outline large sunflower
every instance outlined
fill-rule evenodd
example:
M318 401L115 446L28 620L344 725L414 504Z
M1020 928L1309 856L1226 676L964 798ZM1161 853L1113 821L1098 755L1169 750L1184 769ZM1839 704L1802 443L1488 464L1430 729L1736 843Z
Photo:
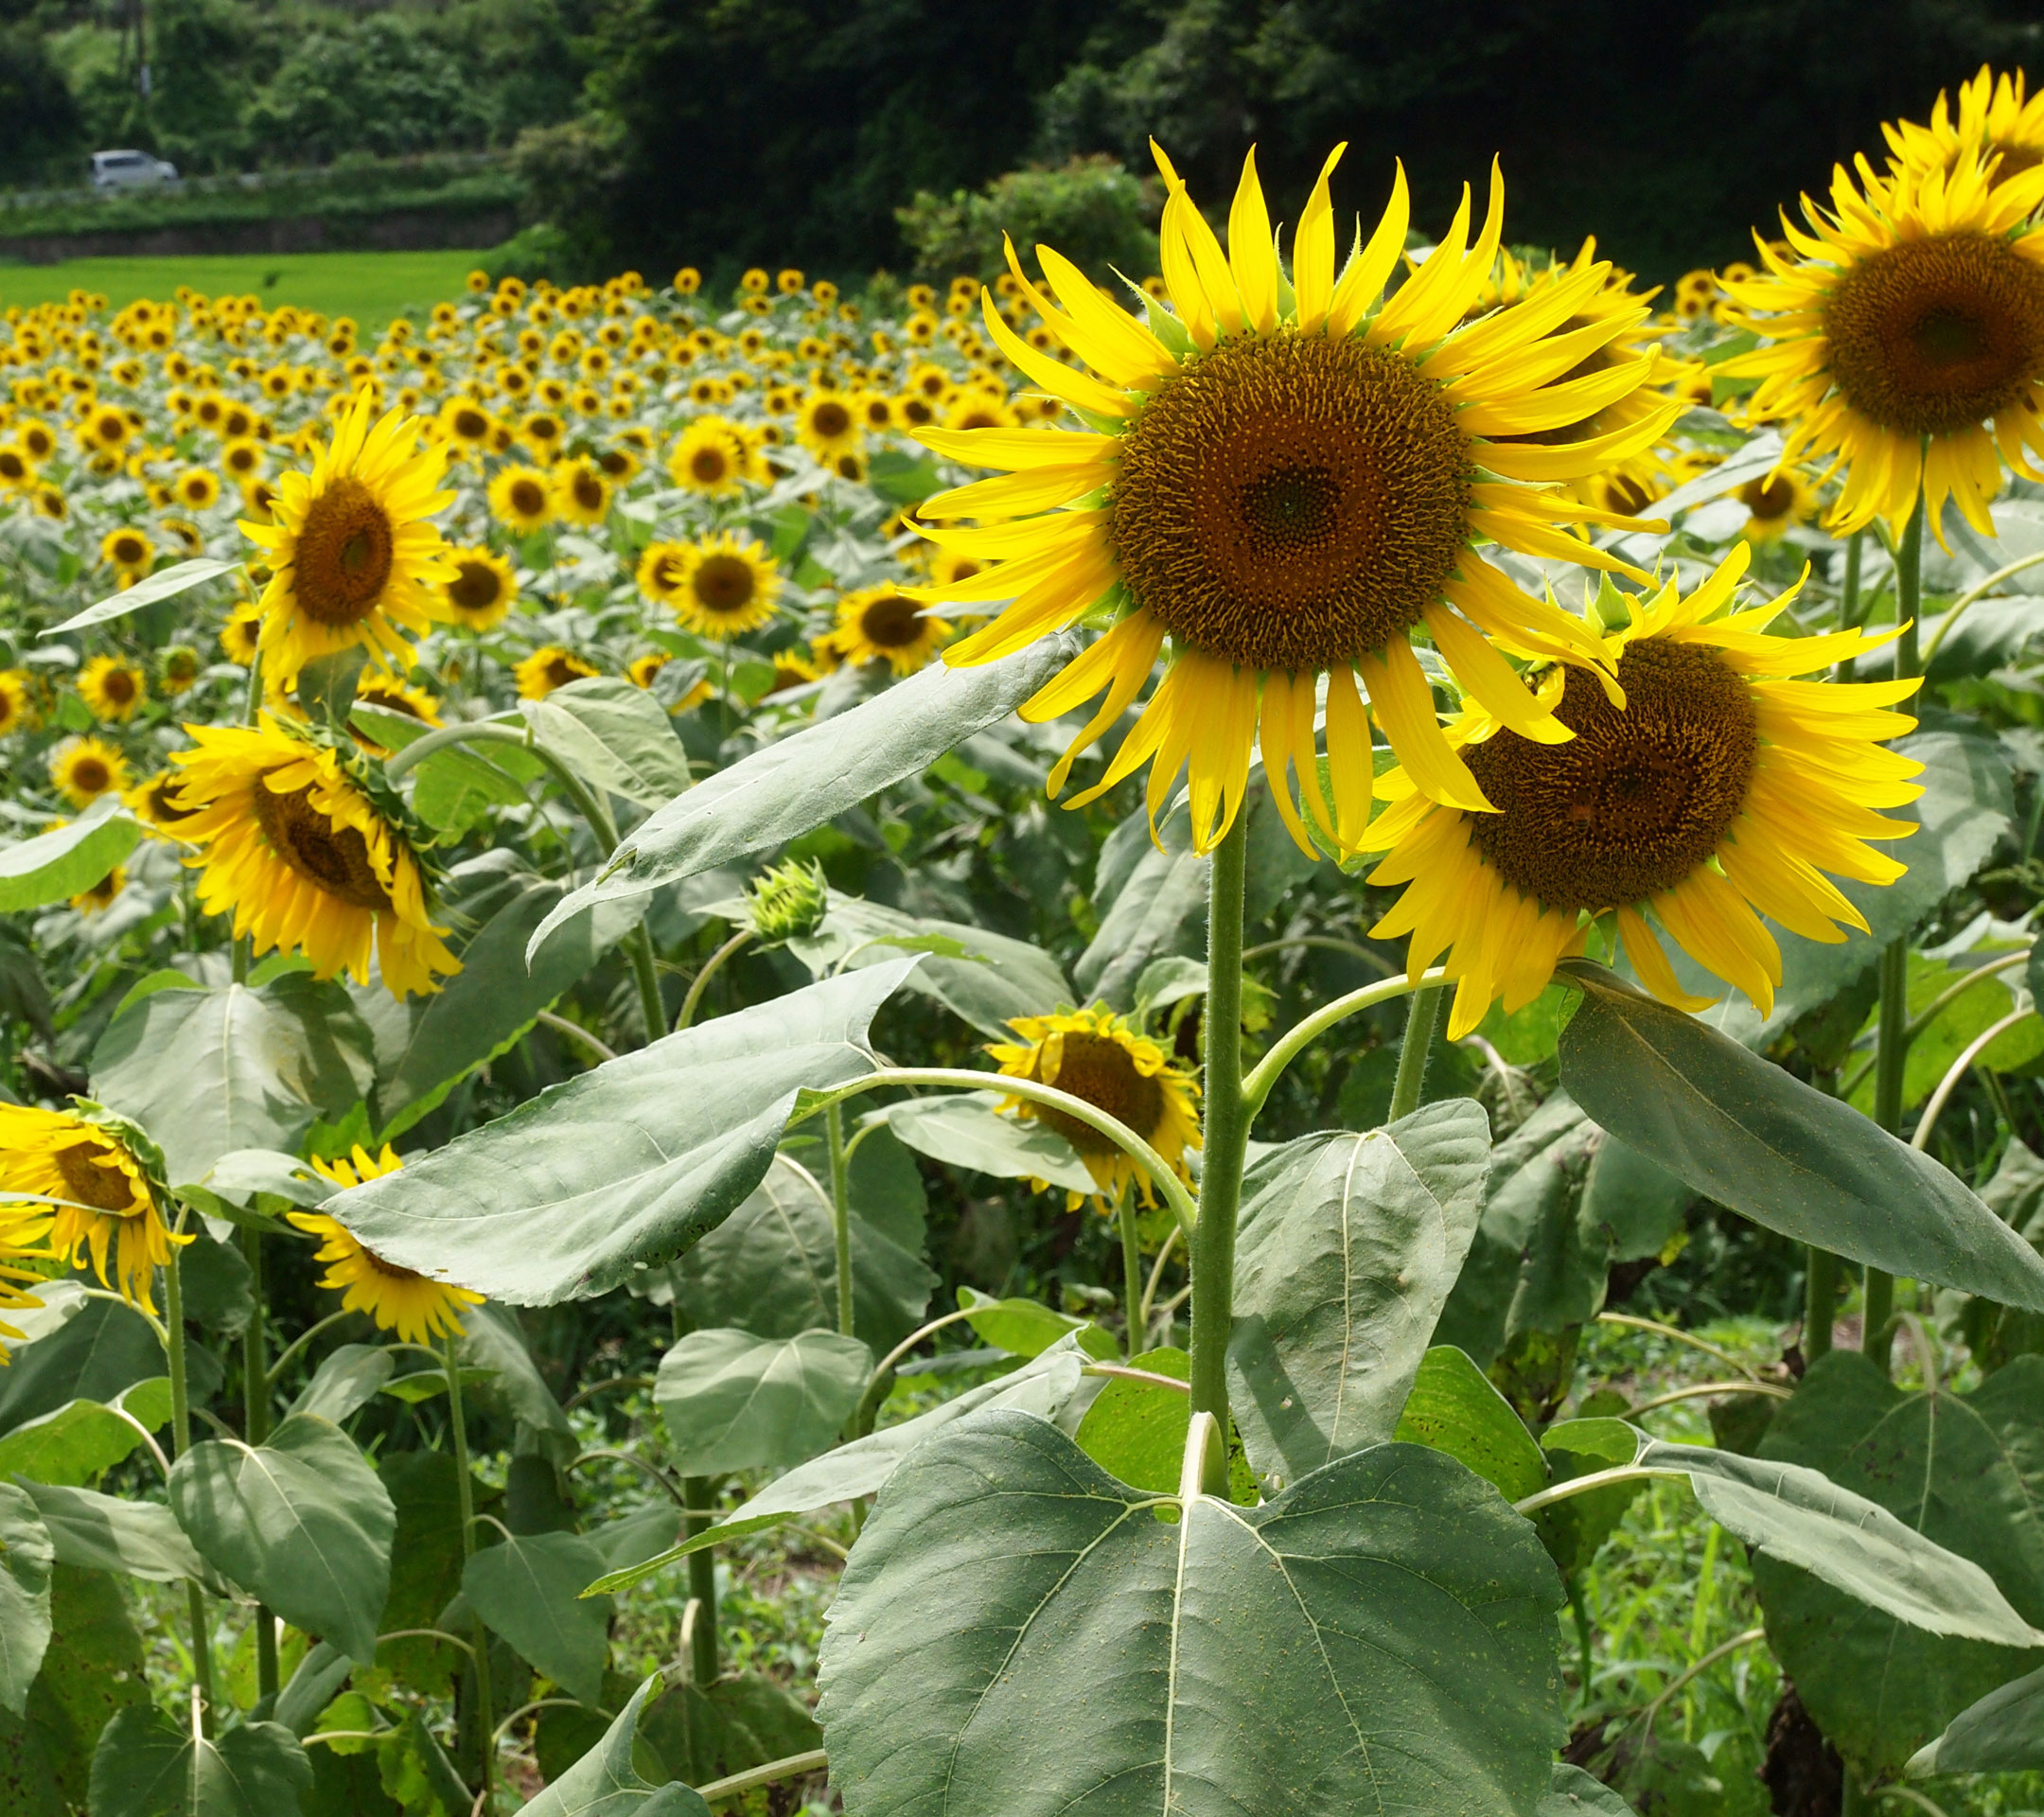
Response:
M153 1270L167 1263L172 1244L192 1241L171 1235L163 1221L151 1169L132 1145L118 1119L105 1124L79 1114L0 1103L0 1188L63 1202L49 1208L49 1252L79 1268L88 1253L97 1279L153 1313ZM112 1281L106 1272L110 1251L115 1266ZM9 1297L0 1305L32 1303Z
M433 1279L380 1259L332 1218L314 1212L289 1212L290 1223L322 1240L314 1260L331 1265L317 1284L343 1292L343 1310L367 1313L379 1330L394 1331L401 1340L421 1345L462 1332L461 1308L483 1303L484 1295ZM401 1169L402 1161L387 1143L377 1156L357 1144L350 1158L309 1162L313 1171L345 1190Z
M265 712L256 728L185 727L197 748L171 755L182 770L177 799L191 814L178 828L179 837L203 848L185 863L203 868L198 897L208 913L232 913L234 935L252 935L257 955L274 949L303 951L322 979L344 970L365 983L373 946L385 985L396 998L438 990L437 977L462 969L430 920L418 860L403 832L381 812L333 749L294 736Z
M1782 974L1778 947L1755 909L1806 938L1835 943L1866 921L1822 872L1886 885L1906 868L1863 841L1901 838L1915 827L1873 812L1914 800L1919 763L1880 747L1916 723L1887 708L1920 685L1914 678L1852 685L1793 679L1882 646L1895 631L1780 639L1764 630L1798 589L1743 612L1725 612L1751 556L1742 541L1687 599L1671 581L1649 598L1629 601L1630 624L1602 640L1626 698L1621 710L1588 669L1557 667L1542 689L1576 737L1561 746L1529 740L1473 711L1453 731L1497 813L1473 814L1430 802L1398 770L1379 785L1394 803L1367 831L1365 848L1388 851L1369 881L1410 887L1372 931L1379 939L1411 934L1407 975L1416 979L1441 957L1457 984L1450 1038L1473 1030L1496 997L1512 1012L1541 992L1561 956L1582 949L1592 919L1612 911L1632 967L1656 997L1687 1010L1708 1003L1681 990L1645 910L1697 961L1744 991L1766 1014Z
M1306 841L1282 772L1295 764L1309 809L1326 826L1314 743L1317 678L1328 676L1326 716L1337 824L1352 832L1366 819L1372 767L1363 697L1428 794L1481 810L1484 795L1442 734L1411 635L1423 627L1466 687L1506 721L1538 737L1567 737L1485 634L1515 651L1597 661L1601 650L1565 612L1523 591L1475 550L1480 538L1532 556L1636 573L1553 523L1624 522L1555 491L1651 445L1678 407L1665 401L1629 426L1588 441L1550 445L1520 439L1609 411L1648 382L1655 362L1647 354L1581 379L1565 377L1633 326L1627 312L1564 327L1605 287L1610 267L1595 263L1556 281L1539 301L1464 322L1494 268L1502 227L1501 180L1473 245L1468 195L1442 242L1387 302L1379 299L1404 249L1409 208L1401 168L1383 220L1338 274L1329 184L1336 148L1301 214L1290 278L1280 267L1252 156L1242 169L1225 254L1169 164L1160 260L1174 313L1152 302L1147 326L1109 305L1068 259L1037 248L1062 310L1010 265L1048 331L1102 377L1078 372L1029 345L982 293L986 327L1012 362L1091 424L1086 433L1002 429L919 433L940 454L1013 472L927 501L920 519L980 518L984 528L927 531L939 546L995 565L927 598L1013 601L986 626L945 652L957 664L994 661L1096 610L1113 628L1022 709L1032 719L1055 718L1106 689L1108 698L1051 775L1058 791L1074 758L1118 720L1142 689L1168 637L1172 662L1092 797L1149 762L1152 817L1189 766L1195 846L1209 849L1239 812L1258 740L1288 823Z
M728 531L681 549L678 558L680 573L665 601L684 627L699 636L728 638L755 629L772 620L782 577L768 551L757 541ZM641 563L641 585L666 575L649 575L644 562Z
M1020 1043L988 1046L1002 1074L1051 1085L1111 1115L1143 1138L1172 1169L1188 1178L1184 1155L1203 1142L1195 1104L1200 1087L1190 1072L1125 1019L1101 1007L1011 1020ZM1072 1144L1101 1190L1096 1208L1107 1211L1133 1182L1148 1203L1154 1203L1148 1176L1122 1149L1066 1111L1020 1099L1008 1099L1002 1107L1056 1130ZM1077 1192L1069 1193L1066 1209L1076 1209L1084 1200Z
M1716 366L1718 375L1759 378L1748 408L1756 420L1789 419L1779 467L1830 456L1817 483L1846 467L1828 526L1842 536L1883 517L1897 533L1922 498L1934 534L1947 497L1983 536L1996 535L1987 506L2002 482L1998 453L2025 477L2044 479L2029 459L2044 443L2044 225L2028 219L2044 198L2044 164L1999 185L1977 154L1950 171L1904 167L1884 179L1860 158L1858 186L1842 166L1834 170L1829 212L1805 198L1809 233L1782 219L1792 257L1755 238L1767 273L1727 285L1735 322L1771 343Z
M282 475L269 525L242 520L242 532L267 552L272 576L263 593L260 643L268 681L290 689L307 660L360 645L376 665L408 671L415 654L404 633L424 634L431 622L449 617L439 589L450 572L440 533L430 519L454 496L436 490L447 459L444 444L419 445L420 425L394 410L371 425L369 399L361 396L343 412L330 445L315 457L310 472Z

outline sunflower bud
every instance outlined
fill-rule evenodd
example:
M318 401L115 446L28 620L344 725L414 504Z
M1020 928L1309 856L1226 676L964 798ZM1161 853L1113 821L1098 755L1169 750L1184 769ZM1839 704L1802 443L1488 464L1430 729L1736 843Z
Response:
M754 930L761 941L773 944L813 934L821 926L828 909L828 886L820 864L791 862L766 870L746 893Z

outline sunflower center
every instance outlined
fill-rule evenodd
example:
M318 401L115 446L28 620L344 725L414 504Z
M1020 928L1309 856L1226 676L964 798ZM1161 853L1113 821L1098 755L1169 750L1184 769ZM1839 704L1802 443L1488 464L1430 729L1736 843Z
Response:
M1738 489L1737 498L1747 504L1755 519L1768 522L1788 515L1793 507L1795 500L1794 488L1788 481L1778 477L1750 483Z
M126 566L139 565L147 552L146 545L137 538L124 537L116 538L114 551L116 564Z
M310 802L310 787L279 794L259 778L253 791L256 817L273 851L292 869L329 894L354 908L379 912L392 908L390 895L376 873L364 837L358 828L337 825Z
M812 415L813 432L821 437L834 439L846 433L853 424L849 411L841 404L832 401L817 405Z
M89 1142L79 1142L56 1151L52 1157L63 1181L64 1197L103 1212L127 1213L139 1209L129 1178L123 1170L97 1165L105 1151Z
M1110 1036L1072 1031L1062 1037L1062 1055L1055 1079L1045 1082L1102 1110L1148 1139L1163 1122L1166 1096L1160 1080L1138 1071L1128 1050ZM1066 1138L1082 1155L1111 1156L1120 1152L1114 1142L1066 1112L1048 1106L1036 1106L1034 1114Z
M423 1276L399 1264L391 1263L365 1246L360 1246L361 1259L376 1275L394 1282L410 1282L424 1279Z
M136 698L135 678L131 672L121 669L114 669L106 672L100 679L100 687L106 698L115 705L126 705Z
M703 609L714 613L731 613L741 610L751 602L757 590L756 578L750 567L743 560L731 555L717 554L703 556L696 566L693 578L694 592Z
M1322 670L1380 647L1416 624L1449 578L1469 536L1470 449L1440 389L1394 353L1352 341L1283 335L1225 344L1197 359L1157 391L1124 441L1120 475L1112 491L1113 538L1129 591L1181 643L1258 669Z
M1736 820L1746 801L1757 751L1756 719L1746 683L1717 653L1703 646L1650 638L1629 646L1617 669L1629 704L1612 708L1594 677L1572 667L1556 715L1578 735L1565 744L1542 746L1507 730L1464 753L1497 813L1467 816L1471 838L1483 858L1524 895L1553 908L1597 911L1672 889L1706 862Z
M607 497L603 482L595 475L587 471L578 471L574 476L573 484L574 500L582 510L593 512L602 507Z
M860 630L869 643L883 650L912 646L926 631L921 606L915 601L898 593L890 593L870 603L861 614Z
M534 518L544 513L546 501L542 487L536 481L522 479L514 481L509 489L509 500L514 511L521 517Z
M689 464L691 473L698 483L713 484L721 481L729 471L729 463L721 450L712 446L703 446L693 451Z
M486 611L497 603L502 593L502 581L496 571L486 563L470 560L458 562L456 577L448 586L448 597L458 609L472 612Z
M1945 434L1999 416L2020 399L2044 370L2044 272L2000 238L1969 231L1895 244L1867 257L1841 275L1823 308L1833 379L1848 406L1884 430L1908 435Z
M100 758L88 756L77 760L71 767L69 779L74 789L82 793L95 795L105 792L111 783L111 775L107 766Z
M394 532L388 513L366 485L350 474L333 480L308 505L298 535L295 557L295 590L299 607L320 625L338 626L356 624L376 609L392 571Z

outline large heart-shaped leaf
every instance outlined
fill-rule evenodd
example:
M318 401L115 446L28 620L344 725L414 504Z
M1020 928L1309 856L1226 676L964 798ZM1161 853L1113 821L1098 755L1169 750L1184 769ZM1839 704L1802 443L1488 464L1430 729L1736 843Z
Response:
M169 1496L180 1524L203 1557L298 1628L336 1644L364 1665L375 1661L378 1620L388 1594L396 1517L390 1495L353 1442L328 1420L302 1412L288 1417L260 1447L231 1439L203 1440L175 1460L169 1481Z
M331 1199L326 1208L379 1256L515 1304L545 1305L609 1291L638 1271L670 1261L733 1211L763 1179L802 1089L846 1084L875 1067L866 1034L872 1017L917 961L911 959L845 975L664 1038L556 1086L418 1161Z
M72 1283L54 1283L42 1292L61 1313L49 1329L12 1351L11 1365L0 1369L0 1432L9 1432L57 1411L76 1399L109 1403L140 1383L163 1376L165 1352L148 1320L131 1307L104 1297L84 1302L81 1311L68 1290ZM220 1380L220 1366L208 1350L194 1346L187 1349L192 1400L202 1404ZM46 1314L15 1314L13 1320L25 1329Z
M1042 1817L1084 1808L1101 1817L1401 1809L1523 1814L1546 1791L1561 1728L1553 1619L1562 1586L1533 1532L1480 1480L1439 1452L1391 1443L1348 1455L1258 1508L1130 1490L1104 1473L1048 1421L1004 1411L977 1413L895 1473L863 1530L830 1614L820 1661L821 1716L836 1781L851 1817L926 1808L960 1817Z
M171 1417L167 1379L157 1376L137 1385L109 1404L88 1400L72 1401L51 1413L23 1423L0 1439L0 1481L18 1475L45 1483L75 1486L86 1484L125 1459L144 1439L145 1431L157 1431Z
M558 904L533 936L533 949L556 926L590 904L643 893L797 838L924 767L965 736L1008 715L1074 652L1070 640L1054 636L998 662L968 669L934 664L851 711L817 723L716 773L654 813L628 836L601 874Z
M98 883L128 856L143 835L141 823L122 810L118 796L111 792L93 803L81 816L52 831L0 847L0 912L15 912L66 900Z
M1941 1735L1911 1758L1906 1767L1911 1777L1955 1773L2009 1772L2044 1770L2044 1668L2001 1686L1961 1713Z
M1296 1480L1341 1455L1389 1439L1443 1305L1475 1235L1489 1159L1489 1119L1473 1101L1449 1099L1366 1136L1327 1135L1303 1138L1259 1158L1245 1177L1228 1367L1235 1419L1252 1463L1272 1487Z
M1943 1166L1884 1132L1846 1104L1798 1081L1698 1020L1634 991L1601 966L1565 961L1565 976L1582 988L1582 999L1558 1049L1563 1083L1587 1112L1643 1155L1701 1192L1769 1229L1891 1273L1955 1287L2011 1305L2044 1312L2044 1261Z
M128 1575L152 1581L178 1582L190 1578L220 1596L229 1594L228 1586L193 1546L170 1509L161 1504L134 1501L85 1489L22 1481L20 1485L34 1502L60 1565Z
M632 1757L642 1717L649 1698L658 1691L661 1682L657 1675L642 1685L595 1747L559 1778L554 1780L524 1808L526 1817L707 1817L709 1808L693 1789L678 1782L654 1787L634 1767Z
M667 712L647 690L614 677L586 677L571 682L537 700L520 700L519 709L537 735L590 784L645 807L660 807L691 787L687 757Z
M110 1574L58 1565L50 1574L51 1637L23 1720L15 1721L0 1713L0 1759L5 1761L3 1785L11 1797L8 1817L64 1817L86 1808L92 1756L97 1739L118 1710L150 1702L143 1643L130 1616L124 1585Z
M1546 1460L1522 1419L1465 1352L1446 1345L1426 1351L1395 1430L1398 1439L1447 1452L1513 1502L1544 1490L1550 1477Z
M583 1597L583 1590L605 1569L606 1560L590 1540L568 1531L506 1536L501 1544L484 1547L468 1559L463 1574L463 1591L478 1616L532 1665L587 1704L600 1704L610 1610L608 1597Z
M765 1338L726 1327L690 1332L661 1359L654 1396L667 1426L678 1471L689 1475L710 1475L760 1468L784 1469L827 1450L860 1401L872 1367L872 1353L863 1342L827 1331L809 1331L785 1339Z
M38 1675L52 1631L50 1582L55 1555L51 1537L30 1494L11 1484L0 1483L0 1706L19 1716L25 1711L30 1689Z
M291 1731L273 1721L249 1722L215 1738L200 1733L195 1723L176 1721L147 1704L121 1710L100 1738L93 1758L90 1799L93 1817L298 1817L301 1795L311 1788L313 1773L305 1751Z

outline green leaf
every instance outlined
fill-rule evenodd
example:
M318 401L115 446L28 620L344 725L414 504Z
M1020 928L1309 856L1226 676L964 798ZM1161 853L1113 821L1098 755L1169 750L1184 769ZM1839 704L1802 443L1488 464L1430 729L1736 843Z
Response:
M85 1485L128 1457L143 1440L143 1430L156 1431L169 1419L168 1379L156 1376L116 1396L112 1405L88 1400L72 1401L52 1412L18 1425L0 1441L0 1479L26 1476L44 1483L69 1486ZM123 1419L118 1407L135 1417Z
M345 1653L323 1641L310 1647L278 1694L273 1718L302 1739L310 1733L324 1712L346 1685L355 1664Z
M97 601L74 616L42 633L44 638L117 619L163 600L171 598L205 582L240 570L241 562L201 557L178 562L159 570L126 590Z
M308 1383L292 1402L290 1413L314 1415L339 1426L383 1388L395 1371L395 1362L386 1349L378 1345L344 1344L324 1358Z
M358 644L310 658L301 668L293 690L300 706L316 720L339 730L345 730L355 699L358 680L366 664L367 649Z
M1951 1286L2030 1310L2044 1311L2044 1261L1941 1165L1882 1131L1849 1106L1812 1088L1691 1017L1630 989L1602 967L1564 961L1565 975L1583 989L1581 1005L1560 1039L1561 1080L1588 1113L1630 1145L1705 1195L1778 1233L1894 1274Z
M608 1598L583 1596L583 1592L605 1569L604 1556L590 1540L569 1531L509 1536L500 1544L480 1549L467 1561L462 1579L463 1593L478 1616L542 1674L559 1683L584 1703L601 1703L610 1610Z
M23 1720L0 1714L0 1808L10 1817L61 1817L85 1808L93 1748L111 1719L121 1709L150 1702L143 1646L129 1614L120 1580L105 1572L80 1570L57 1563L50 1581L51 1636Z
M1154 960L1187 951L1205 924L1210 861L1185 849L1160 850L1145 844L1129 875L1101 918L1094 938L1074 965L1073 979L1089 999L1101 998L1119 1008L1132 1008L1137 983ZM1160 832L1170 846L1178 817L1173 815ZM1146 818L1138 809L1144 839L1148 838Z
M378 1471L396 1508L396 1525L393 1545L391 1587L380 1624L384 1632L436 1628L442 1612L460 1590L464 1564L459 1476L452 1457L446 1453L423 1450L384 1455ZM404 1685L429 1695L446 1695L459 1657L451 1646L410 1635L380 1647L378 1660ZM473 1497L479 1509L490 1505L491 1492L476 1483Z
M1103 1473L1050 1423L1014 1412L981 1412L897 1471L862 1531L830 1615L819 1661L820 1716L848 1817L928 1808L962 1817L1027 1817L1082 1808L1101 1815L1377 1809L1524 1812L1548 1789L1552 1753L1562 1736L1552 1623L1561 1586L1528 1526L1454 1460L1421 1447L1388 1444L1348 1455L1258 1508L1133 1491ZM1080 1709L1084 1721L1044 1719Z
M465 1384L470 1367L487 1372L490 1379L469 1397L480 1410L512 1420L521 1428L521 1440L529 1434L537 1448L565 1466L579 1448L567 1418L534 1361L516 1314L509 1308L489 1304L467 1309L456 1353Z
M1056 1418L1081 1387L1083 1355L1074 1347L1058 1346L1006 1376L972 1389L919 1416L841 1446L793 1470L699 1533L640 1564L609 1574L590 1586L595 1592L617 1592L650 1577L698 1549L769 1527L833 1504L876 1493L907 1455L966 1414L983 1407L1017 1408L1047 1418Z
M643 1712L661 1681L657 1674L642 1685L595 1748L525 1807L525 1817L706 1817L709 1808L692 1788L676 1782L655 1787L634 1769L632 1757Z
M1261 1156L1245 1174L1228 1369L1236 1422L1258 1474L1273 1485L1297 1480L1334 1458L1389 1438L1475 1231L1489 1159L1488 1119L1473 1101L1449 1099L1367 1136L1338 1134L1304 1138Z
M669 1350L660 1364L655 1399L666 1422L678 1470L686 1475L713 1475L751 1469L785 1469L829 1448L859 1402L875 1360L865 1343L826 1331L811 1331L784 1339L761 1338L743 1331L726 1328L693 1332Z
M1957 1773L2032 1771L2044 1768L2044 1668L2000 1686L1958 1715L1941 1736L1909 1759L1905 1771L1912 1777Z
M1882 1507L1897 1526L1971 1561L2029 1623L2044 1626L2044 1358L2018 1357L1969 1395L1909 1393L1891 1383L1859 1351L1836 1351L1811 1366L1793 1400L1777 1405L1762 1455L1804 1466ZM1754 1578L1772 1647L1814 1718L1844 1756L1866 1773L1891 1774L1978 1700L2037 1664L2016 1632L2002 1647L1908 1629L1877 1600L1845 1595L1804 1572L1763 1557L1755 1561Z
M997 1298L980 1294L968 1286L959 1287L960 1307L973 1309L966 1322L987 1346L1027 1358L1037 1357L1068 1333L1087 1332L1090 1322L1059 1313L1036 1300L1022 1298ZM1088 1348L1081 1337L1081 1349Z
M172 989L155 993L112 1023L95 1049L92 1067L93 1096L140 1124L163 1148L171 1185L201 1182L225 1155L246 1149L290 1150L319 1117L338 1118L361 1099L373 1081L373 1041L341 986L293 972L257 988L233 983L212 991Z
M667 1262L729 1216L762 1180L802 1090L847 1083L874 1068L866 1032L873 1013L901 983L913 960L847 975L674 1034L556 1086L420 1160L337 1196L325 1208L379 1257L515 1304L543 1305L607 1293L639 1270Z
M109 1403L138 1384L163 1375L165 1351L147 1319L130 1306L104 1299L92 1299L47 1332L12 1350L12 1363L0 1371L0 1432L11 1432L30 1420L53 1413L75 1399ZM192 1400L202 1404L220 1379L220 1367L209 1351L198 1347L187 1347ZM25 1328L37 1314L15 1314L10 1321ZM53 1302L65 1282L44 1291Z
M821 1748L823 1735L805 1703L775 1682L751 1674L722 1677L707 1689L685 1684L675 1685L647 1705L641 1719L640 1742L651 1745L671 1777L696 1784Z
M647 807L660 807L691 787L688 761L668 712L645 690L614 677L585 677L554 691L542 699L520 699L518 707L534 732L587 784Z
M377 1624L389 1590L395 1511L390 1496L351 1439L326 1420L304 1412L288 1417L260 1447L227 1438L200 1441L175 1461L167 1489L180 1523L203 1556L300 1630L331 1642L366 1666L375 1662Z
M1108 1377L1081 1421L1075 1437L1080 1448L1101 1468L1130 1487L1168 1493L1177 1489L1190 1418L1189 1393L1122 1376ZM1133 1367L1181 1383L1189 1383L1190 1358L1185 1350L1171 1348L1143 1352ZM1229 1495L1245 1506L1257 1500L1257 1484L1239 1444L1229 1448Z
M693 1326L735 1326L764 1337L790 1337L803 1331L834 1326L837 1318L837 1267L834 1228L827 1188L784 1155L777 1155L759 1185L735 1211L670 1266L672 1292ZM875 1348L890 1348L919 1324L936 1278L920 1258L920 1230L912 1250L861 1213L859 1167L886 1138L874 1137L864 1140L855 1155L851 1226L855 1332Z
M52 1629L50 1581L55 1554L52 1540L29 1493L11 1484L0 1483L0 1706L17 1716L24 1715L31 1687L41 1668Z
M1583 1184L1578 1218L1585 1250L1592 1248L1592 1232L1600 1233L1609 1246L1609 1261L1623 1262L1658 1255L1683 1226L1683 1218L1697 1195L1680 1179L1607 1132L1602 1134Z
M913 1150L945 1163L1002 1178L1037 1179L1090 1197L1100 1190L1070 1142L1048 1124L999 1111L1000 1099L994 1092L970 1092L908 1100L888 1106L883 1115L896 1137Z
M191 1721L180 1723L148 1706L132 1706L114 1717L93 1755L90 1800L93 1817L298 1817L301 1794L310 1789L313 1770L297 1738L275 1721L250 1722L214 1738L199 1735Z
M1901 1108L1912 1110L1926 1100L1965 1048L2013 1011L2017 1003L2010 985L2020 980L2015 972L1977 981L1943 1009L1910 1041L1904 1064ZM1994 947L1975 948L1954 963L1910 953L1907 996L1912 1017L1922 1014L1947 987L1958 984L1968 972L1995 954ZM1998 1035L1976 1056L1974 1064L1983 1069L2004 1073L2026 1067L2044 1049L2044 1020L2029 1014ZM1864 1115L1874 1114L1877 1072L1871 1068L1848 1101ZM1861 1025L1860 1039L1870 1047L1877 1038L1877 1006Z
M935 663L846 713L815 724L721 770L658 810L627 837L602 873L562 901L533 936L533 951L551 929L590 904L643 893L795 838L921 769L962 738L1006 716L1074 653L1070 640L1053 636L1000 662L967 669Z
M1554 1765L1549 1791L1536 1808L1534 1817L1636 1817L1631 1807L1616 1792L1579 1768L1566 1764Z
M332 1183L314 1173L308 1163L291 1155L275 1150L251 1149L229 1152L218 1160L201 1183L216 1196L248 1205L258 1193L277 1196L305 1208L314 1208L332 1193Z
M1516 1412L1466 1353L1450 1346L1428 1350L1420 1364L1395 1432L1398 1441L1425 1445L1452 1455L1514 1503L1547 1487L1549 1472L1542 1451ZM1633 1447L1629 1438L1628 1461Z
M1587 1565L1620 1523L1633 1500L1647 1489L1643 1482L1629 1482L1588 1491L1541 1508L1535 1517L1544 1544L1565 1576L1572 1576ZM1560 1482L1631 1463L1637 1452L1638 1431L1617 1419L1593 1418L1558 1421L1542 1430L1540 1443L1555 1482Z
M0 846L0 912L15 912L62 902L96 885L127 858L143 836L143 825L123 810L118 796L111 793L95 802L77 819L50 832Z
M161 1504L132 1501L84 1489L21 1481L50 1537L59 1565L123 1574L153 1581L177 1582L192 1578L219 1596L229 1594L226 1584L195 1549L170 1509Z

